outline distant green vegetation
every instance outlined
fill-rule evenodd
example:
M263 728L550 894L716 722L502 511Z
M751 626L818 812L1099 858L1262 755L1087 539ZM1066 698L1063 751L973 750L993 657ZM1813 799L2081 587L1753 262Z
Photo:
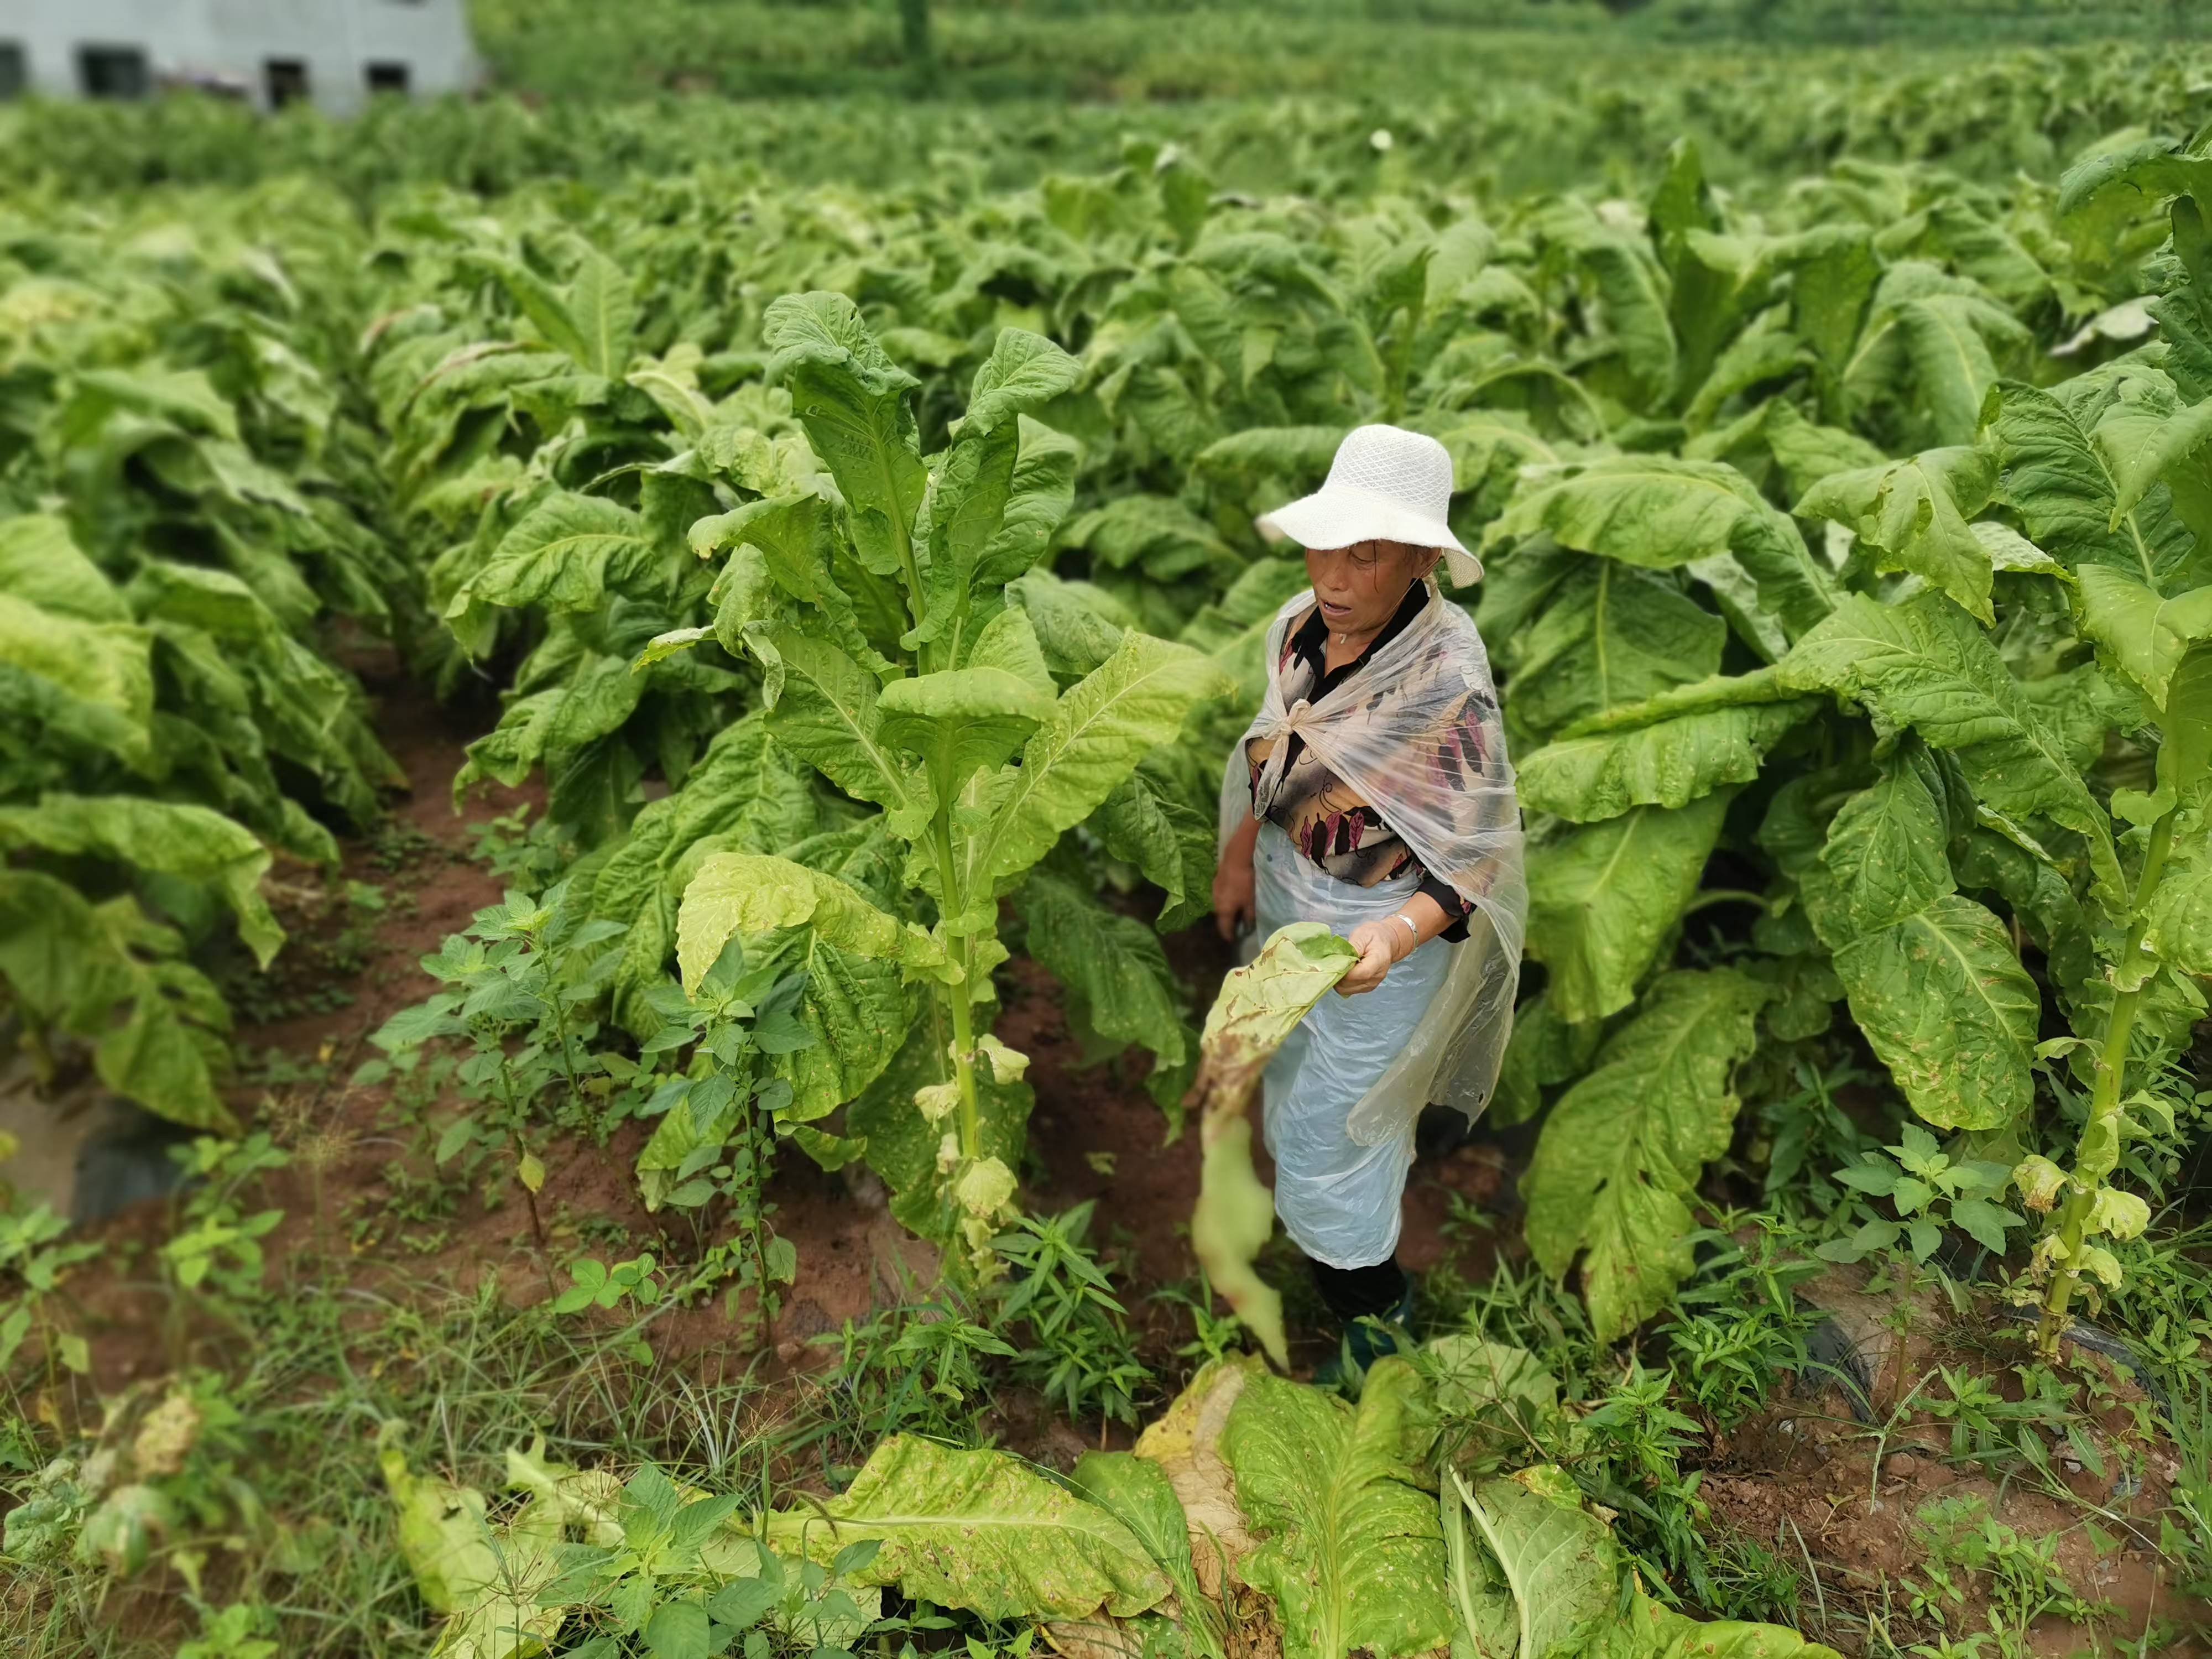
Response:
M1200 159L1223 187L1334 199L1422 180L1467 190L1551 189L1597 178L1626 192L1676 136L1694 137L1716 180L1745 191L1848 157L1932 163L1971 178L2000 183L2021 171L2053 176L2082 147L2125 126L2181 134L2197 125L2212 53L2144 44L1969 53L1650 46L1599 52L1553 35L1433 28L1400 56L1396 77L1344 72L1326 26L1287 21L1272 41L1309 79L1285 104L1231 78L1200 97L1110 102L900 97L887 71L872 93L757 100L663 91L632 99L518 96L386 104L355 122L334 123L302 106L274 118L189 95L128 106L40 103L0 106L0 189L70 195L171 183L232 185L302 173L368 209L394 187L432 181L495 197L540 179L573 179L601 189L709 166L726 194L759 180L905 185L939 198L958 188L1019 188L1055 173L1095 172L1122 162L1134 144L1171 143ZM1188 35L1201 36L1226 14L1200 14ZM1303 56L1290 52L1303 28L1313 40Z
M918 75L905 48L900 7L886 1L641 0L617 8L587 0L473 0L479 37L501 83L552 96L618 97L662 88L712 90L744 96L860 91L893 82L975 96L1183 100L1283 92L1389 94L1476 82L1507 55L1516 70L1584 64L1596 46L1642 58L1659 45L1725 43L1979 50L2022 46L2146 41L2203 33L2212 19L2208 0L1632 0L1609 6L1586 0L1278 0L1278 3L1169 4L1164 0L1048 0L1042 5L975 3L930 6L931 64Z

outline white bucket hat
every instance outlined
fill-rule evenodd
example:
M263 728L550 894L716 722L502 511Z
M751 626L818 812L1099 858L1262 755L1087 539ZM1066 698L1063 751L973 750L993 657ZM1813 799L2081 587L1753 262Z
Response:
M1450 455L1436 439L1390 425L1375 424L1356 428L1342 440L1322 489L1257 518L1255 526L1264 535L1288 538L1308 549L1329 550L1379 538L1443 550L1452 585L1464 587L1481 579L1482 565L1455 538L1446 521L1454 481Z

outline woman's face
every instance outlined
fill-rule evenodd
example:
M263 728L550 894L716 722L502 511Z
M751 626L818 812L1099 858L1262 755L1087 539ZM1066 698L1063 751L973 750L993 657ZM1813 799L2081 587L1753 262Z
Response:
M1355 636L1379 631L1393 617L1412 584L1429 574L1439 556L1438 550L1388 541L1373 540L1332 550L1306 550L1305 564L1326 625L1334 633Z

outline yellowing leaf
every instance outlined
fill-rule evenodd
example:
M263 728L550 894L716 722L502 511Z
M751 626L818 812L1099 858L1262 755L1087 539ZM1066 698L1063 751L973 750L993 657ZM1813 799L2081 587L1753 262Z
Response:
M1192 1095L1200 1109L1201 1187L1192 1219L1192 1244L1213 1290L1224 1297L1277 1364L1287 1369L1289 1361L1279 1294L1259 1277L1253 1265L1273 1231L1273 1197L1253 1170L1248 1103L1267 1063L1297 1026L1358 959L1354 949L1321 922L1285 926L1269 939L1253 963L1228 974L1200 1036L1200 1066Z
M952 1449L916 1437L898 1435L881 1443L846 1492L823 1504L769 1515L768 1540L780 1552L805 1553L826 1565L849 1544L876 1540L883 1547L854 1577L861 1584L896 1584L905 1595L998 1619L1036 1618L1079 1619L1103 1612L1125 1618L1156 1607L1170 1595L1170 1584L1138 1539L1121 1520L1000 1451Z
M1243 1516L1265 1539L1237 1565L1243 1581L1274 1596L1279 1611L1284 1659L1337 1659L1359 1650L1385 1659L1426 1652L1449 1643L1456 1620L1445 1582L1437 1508L1407 1456L1423 1387L1409 1363L1395 1356L1382 1358L1367 1372L1356 1407L1322 1391L1261 1373L1249 1377L1231 1409L1221 1443Z
M915 972L945 976L948 970L942 946L914 925L902 923L876 907L865 894L840 879L785 859L763 854L720 853L706 859L686 889L678 920L678 958L685 984L696 985L731 939L791 927L809 927L819 939L863 957L895 962Z

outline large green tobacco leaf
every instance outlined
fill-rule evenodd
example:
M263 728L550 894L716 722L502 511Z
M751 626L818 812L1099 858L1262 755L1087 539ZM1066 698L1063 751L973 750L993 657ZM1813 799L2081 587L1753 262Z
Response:
M945 640L968 611L981 563L997 542L1014 498L1022 435L1019 417L1074 386L1082 372L1075 360L1042 336L1012 328L1000 331L990 357L977 373L957 437L932 479L927 507L929 562L922 618L909 638L912 644ZM1000 582L1019 571L1009 569Z
M1077 1493L1123 1522L1175 1585L1179 1596L1195 1593L1191 1541L1186 1514L1168 1476L1158 1463L1130 1453L1091 1451L1079 1458L1069 1479Z
M980 666L947 670L891 681L877 697L876 709L882 742L921 757L939 799L952 799L975 771L1000 765L1054 712L1054 698L1040 657L1036 665L1046 685L1000 668Z
M1392 1356L1368 1371L1357 1407L1324 1393L1261 1373L1249 1377L1230 1414L1221 1444L1243 1516L1265 1539L1237 1565L1244 1582L1275 1597L1281 1621L1285 1659L1338 1659L1358 1650L1383 1659L1424 1652L1449 1642L1455 1620L1447 1587L1437 1507L1409 1459L1408 1445L1423 1385L1407 1362Z
M756 713L732 723L715 736L679 790L643 806L622 843L614 848L589 883L588 913L592 919L614 921L625 927L621 961L611 982L617 1017L650 1036L661 1021L640 999L647 989L660 981L672 949L682 884L675 879L678 866L697 848L702 860L713 852L789 850L821 827L817 794L805 769L769 739L764 717Z
M768 1515L768 1541L779 1551L805 1554L827 1565L851 1544L873 1540L882 1546L871 1562L853 1574L858 1583L897 1586L903 1594L995 1619L1079 1619L1101 1612L1125 1618L1157 1606L1172 1588L1140 1539L1109 1510L1084 1499L1003 1451L953 1449L915 1436L896 1435L880 1443L846 1492L822 1504Z
M1638 1593L1629 1613L1602 1630L1583 1659L1839 1659L1833 1649L1811 1642L1785 1626L1740 1621L1698 1622Z
M456 1615L441 1629L436 1651L453 1659L505 1659L544 1650L568 1620L568 1607L539 1605L561 1574L559 1528L519 1525L494 1530L486 1522L486 1501L482 1492L410 1472L402 1452L389 1446L380 1454L380 1465L393 1505L396 1542L425 1605L435 1613Z
M620 655L599 655L575 662L560 684L509 702L495 730L470 744L465 765L455 775L452 787L457 808L471 786L483 778L493 778L510 787L520 787L536 767L546 767L556 797L565 797L572 769L593 744L622 730L639 706L647 688L647 678Z
M1948 855L1948 825L1925 749L1919 749L1919 766L1893 757L1880 781L1845 800L1832 822L1820 857L1829 878L1808 886L1807 901L1822 939L1833 948L1911 916L1955 888Z
M2040 999L2000 921L1981 905L1957 895L1947 848L1950 835L1949 789L1932 754L1909 738L1887 757L1881 779L1844 801L1829 826L1818 866L1799 871L1808 910L1847 995L1855 1020L1919 1116L1942 1127L1994 1128L2026 1112L2033 1097L2030 1067L2040 1015Z
M2177 194L2197 194L2212 198L2212 159L2185 154L2173 137L2156 135L2130 136L2124 142L2109 141L2069 167L2062 177L2055 210L2063 218L2072 218L2090 210L2100 199L2113 193L2125 197L2130 205Z
M1528 953L1549 969L1547 996L1561 1018L1577 1024L1603 1018L1626 1006L1694 891L1718 837L1732 790L1720 789L1674 810L1638 805L1607 820L1557 833L1532 843L1528 856L1529 918Z
M1026 574L1045 554L1052 535L1069 510L1081 448L1074 440L1024 415L1017 419L1019 447L1011 490L998 530L977 558L972 581L979 590L996 587Z
M1910 915L1850 940L1834 951L1833 968L1846 989L1852 1016L1918 1115L1941 1128L1996 1128L2023 1117L2033 1101L2032 1063L2040 1015L2040 1000L2003 923L1984 906L1947 892Z
M2161 787L2172 788L2178 799L2199 804L2197 792L2212 775L2212 642L2193 647L2174 672L2162 712L2157 775Z
M2207 779L2212 779L2212 643L2198 643L2172 667L2162 704L2157 775L2161 794L2168 793L2183 809L2173 828L2171 861L2150 897L2146 921L2145 947L2185 973L2212 975L2212 856L2208 856Z
M2001 896L2027 933L2046 955L2046 975L2064 1001L2077 999L2100 969L2094 955L2091 921L2080 899L2053 864L2006 836L1978 827L1966 837L1954 858L1960 886L1968 891L1988 890Z
M1194 459L1194 469L1200 473L1238 475L1258 478L1303 479L1325 475L1348 428L1341 425L1255 427L1236 432L1212 444Z
M1960 446L1973 442L1986 394L1999 377L1990 343L2010 348L2026 343L2029 335L2008 312L1981 294L1929 294L1899 304L1893 314L1916 381L1921 405L1939 443Z
M0 975L17 1006L37 1024L91 1041L95 1071L108 1088L173 1121L222 1133L235 1133L237 1123L216 1088L215 1066L224 1056L218 1033L228 1028L229 1014L212 982L176 957L183 943L174 933L148 920L127 895L95 906L66 884L35 871L0 869Z
M1086 823L1109 854L1134 866L1146 878L1162 889L1167 898L1153 924L1161 934L1174 933L1211 910L1211 884L1215 866L1215 826L1198 811L1169 793L1140 767L1111 793Z
M1073 1634L1076 1643L1054 1642L1062 1648L1095 1642L1102 1650L1143 1650L1155 1632L1182 1651L1203 1650L1206 1636L1218 1642L1221 1615L1210 1602L1195 1570L1190 1523L1170 1477L1158 1463L1127 1452L1092 1451L1080 1457L1068 1480L1078 1494L1114 1515L1136 1536L1174 1588L1174 1599L1134 1627L1123 1624L1106 1626L1129 1645L1121 1648L1096 1622L1048 1632L1048 1640Z
M1322 922L1293 922L1274 932L1250 963L1227 974L1200 1036L1204 1064L1196 1087L1203 1103L1221 1103L1227 1112L1242 1111L1265 1067L1291 1033L1357 960L1358 951Z
M405 777L380 748L363 716L358 686L291 635L248 586L227 572L151 559L141 565L128 590L133 608L166 645L192 656L208 700L226 702L253 734L236 738L296 763L317 780L325 796L359 825L373 823L380 811L377 786L404 784ZM303 844L299 814L294 817L287 844ZM224 803L245 817L246 802L234 798ZM327 857L335 863L335 845L327 845Z
M1512 1623L1502 1628L1493 1614L1469 1631L1479 1659L1515 1659L1515 1656L1558 1656L1581 1653L1613 1621L1618 1595L1616 1550L1603 1522L1584 1511L1575 1499L1539 1492L1516 1480L1497 1477L1472 1486L1453 1470L1453 1492L1479 1535L1486 1557L1499 1570L1512 1606ZM1536 1469L1528 1475L1560 1477L1558 1469Z
M1445 1534L1463 1624L1461 1638L1474 1659L1836 1659L1836 1655L1781 1626L1731 1622L1698 1623L1633 1590L1626 1614L1620 1609L1624 1556L1606 1522L1583 1508L1571 1477L1555 1467L1537 1465L1512 1476L1474 1483L1452 1470L1442 1496Z
M2212 586L2200 586L2169 599L2118 570L2100 565L2083 565L2077 573L2077 599L2081 631L2143 690L2155 707L2163 708L2172 674L2193 644L2212 638Z
M580 363L595 374L610 378L622 375L633 356L639 313L633 283L619 264L597 249L583 244L568 295L568 310L581 341Z
M1717 672L1728 631L1726 623L1691 599L1670 574L1629 568L1608 559L1556 554L1534 558L1525 550L1504 562L1509 582L1516 567L1552 568L1554 573L1533 622L1492 609L1488 591L1480 620L1488 638L1506 641L1500 653L1509 668L1507 710L1518 728L1547 734L1577 721L1707 678Z
M131 617L122 594L106 575L78 548L64 520L52 514L33 514L0 519L0 593L45 611L89 623L127 623Z
M208 808L129 796L91 797L48 793L35 806L0 807L0 847L33 847L60 854L98 857L210 885L220 894L236 915L240 937L265 968L286 937L259 890L271 858L257 836L236 823Z
M918 836L933 804L924 778L898 756L881 732L878 704L881 693L878 681L835 645L815 640L787 625L762 625L748 630L745 640L764 665L763 697L769 707L769 729L779 744L813 765L848 793L884 807L897 831L908 837Z
M1486 548L1546 532L1564 546L1650 568L1672 568L1753 541L1771 544L1765 551L1778 554L1796 533L1739 471L1726 464L1638 454L1597 460L1556 482L1524 490L1485 533Z
M706 860L685 890L678 926L678 956L684 982L694 986L714 963L730 940L793 927L807 927L820 941L854 956L895 963L915 974L942 976L948 971L943 950L927 933L881 910L862 892L841 879L781 857L726 852Z
M43 726L112 754L143 774L156 768L152 734L155 690L149 631L126 623L83 621L0 592L0 671L16 670L32 683L9 715L33 733Z
M1561 1277L1583 1253L1583 1290L1597 1335L1610 1341L1659 1310L1694 1265L1686 1237L1695 1224L1686 1201L1707 1163L1727 1149L1739 1103L1729 1085L1732 1072L1756 1042L1756 1018L1771 989L1732 969L1671 973L1654 983L1633 1020L1607 1042L1594 1069L1555 1103L1522 1187L1529 1247L1549 1273Z
M2161 374L2148 372L2122 379L2113 389L2115 395L2100 412L2092 441L2106 464L2117 490L2111 514L2113 521L2136 511L2156 484L2190 466L2212 437L2212 401L2184 404L2170 380Z
M2044 815L2083 837L2099 884L2116 898L2124 886L2107 821L2058 739L2038 717L1994 646L1966 615L1942 595L1930 592L1894 606L1853 594L1777 667L1784 684L1798 690L1831 690L1867 706L1885 726L1914 728L1931 746L1953 750L1978 800L2018 820Z
M561 492L541 501L504 534L485 564L457 591L447 606L446 619L472 652L480 654L489 648L494 625L487 607L538 608L553 613L594 611L605 605L611 594L635 584L652 569L657 556L646 526L636 513L601 497Z
M1876 569L1911 571L1950 596L1985 624L1993 623L1991 556L1967 521L1987 503L1995 477L1995 464L1985 453L1970 447L1928 450L1911 459L1828 477L1814 485L1794 509L1802 517L1830 519L1854 530L1862 542L1879 551Z
M1027 952L1061 982L1076 1028L1104 1038L1117 1050L1132 1043L1149 1048L1156 1057L1155 1076L1165 1085L1154 1094L1170 1107L1180 1099L1189 1054L1189 1033L1182 1012L1175 976L1156 933L1143 922L1106 908L1086 888L1041 870L1033 872L1015 893L1015 904L1026 924Z
M2205 832L2199 819L2199 843L2178 866L2170 866L2154 894L2148 908L2145 934L2145 948L2186 974L2212 976L2212 857L2206 857L2201 842Z
M1612 817L1638 805L1680 807L1723 785L1747 782L1755 778L1768 750L1819 709L1818 700L1790 695L1764 670L1737 678L1695 684L1580 722L1559 739L1521 758L1515 780L1523 807L1583 823Z
M714 629L719 642L734 653L742 647L744 622L763 618L769 609L751 589L750 561L757 553L759 570L783 593L810 609L805 619L824 629L837 646L872 672L889 665L870 645L854 602L836 579L830 502L815 495L799 493L748 502L730 512L696 520L688 529L689 545L703 559L725 551L731 556L724 570Z
M2008 382L1997 388L1992 428L2002 471L2002 497L2015 508L2032 541L2079 571L2090 564L2106 566L2161 592L2208 580L2203 550L2170 510L2154 514L2141 498L2144 486L2136 466L2124 482L2115 469L2113 444L2102 438L2094 395L2085 391L2069 398L2065 384L2048 391Z
M883 1073L898 1052L913 1022L916 996L896 961L868 955L809 929L788 937L781 951L768 952L764 959L805 975L804 988L793 1014L811 1041L768 1057L769 1071L793 1085L793 1100L779 1115L780 1121L811 1122L856 1097Z
M2022 682L2022 689L2034 711L2079 770L2093 774L2099 767L2112 734L2137 732L2154 718L2154 712L2124 673L2107 671L2104 664L2093 659L2039 679Z
M1173 741L1194 705L1224 689L1219 672L1196 652L1142 635L1129 634L1106 662L1061 696L1048 720L1024 745L1018 766L1002 770L991 783L984 822L973 832L965 859L975 896L1004 892L1066 832L1097 810L1151 750Z
M864 567L878 575L893 575L913 559L911 532L928 479L918 452L915 422L906 396L919 382L893 363L871 335L849 298L818 291L783 296L767 307L762 337L775 355L767 374L784 382L813 448L836 480L849 511L854 541Z
M1671 323L1666 275L1650 249L1637 238L1602 220L1586 203L1571 197L1546 201L1535 216L1538 233L1576 259L1597 292L1613 346L1644 398L1655 404L1666 398L1678 376L1678 346Z

